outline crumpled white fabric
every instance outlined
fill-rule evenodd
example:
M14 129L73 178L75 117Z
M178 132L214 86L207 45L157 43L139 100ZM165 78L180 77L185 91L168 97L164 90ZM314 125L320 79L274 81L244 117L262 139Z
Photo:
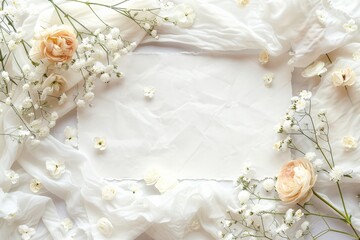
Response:
M50 136L34 149L29 142L19 144L4 137L0 138L1 163L0 168L0 186L4 192L0 192L0 218L18 209L17 213L11 221L0 219L0 234L3 239L19 239L17 227L22 224L26 224L37 229L32 239L65 239L72 235L77 239L103 239L96 226L97 219L107 216L115 227L112 239L134 239L144 231L155 239L183 239L186 231L184 226L197 219L205 231L210 233L204 239L217 238L218 220L226 213L222 212L226 206L237 204L230 200L232 196L230 183L219 184L213 181L207 181L196 183L189 181L182 182L174 189L162 195L156 194L155 190L138 181L144 194L134 194L129 188L135 181L125 181L111 182L119 187L116 202L105 202L101 198L101 188L108 183L97 177L84 155ZM213 45L218 50L235 50L239 43L239 49L245 49L247 43L252 50L266 48L274 54L290 50L285 42L289 36L285 31L283 37L278 39L267 26L264 31L269 36L253 35L254 39L245 34L241 35L250 41L235 41L227 47L230 42L226 37L216 39L220 41ZM356 111L357 95L352 95L355 106L346 106L346 96L339 102L340 89L334 89L325 79L315 93L315 99L325 99L330 102L320 102L336 107L336 117L340 115L340 124L350 123L352 131L358 133L356 121L348 113L349 109ZM328 40L318 44L296 44L293 38L290 44L300 57L306 56L304 62L297 60L295 66L304 66L317 58L319 53L327 52L343 45L352 39L344 37L342 32L337 36L329 35ZM266 21L258 25L259 32L273 17L288 24L285 29L298 29L298 22L282 21L292 14L299 14L296 19L303 22L312 5L304 4L306 8L300 8L292 1L283 2L279 7L274 1L264 2L264 7L276 6L272 15L264 18ZM358 192L358 179L347 179L342 186L348 190L347 195L351 202L352 221L360 229L360 217L357 210L358 204L354 197ZM64 159L67 170L60 179L54 181L45 168L46 159ZM0 115L1 132L18 125L18 120L9 109L5 109L4 113ZM45 187L37 196L29 191L29 183L32 178L38 178ZM20 174L19 184L11 185L4 175L4 171L11 168ZM354 16L358 15L357 1L349 1L343 6L333 5L337 8L343 8ZM64 217L70 217L76 224L68 234L61 228L61 222ZM328 182L319 181L317 186L329 197L335 196L333 190L326 191ZM33 1L39 11L45 11L50 8L47 1L46 5L43 0ZM209 45L204 37L194 42L202 49ZM23 28L32 29L36 16L32 16ZM314 0L315 6L327 8L326 2L322 5ZM75 106L64 106L64 114ZM250 9L256 9L255 0L249 5ZM232 29L233 36L239 32ZM281 23L273 22L273 27ZM181 41L173 41L174 46ZM350 63L358 72L357 66ZM243 16L235 14L234 18ZM31 30L27 36L31 38ZM347 54L346 59L352 58ZM299 81L308 81L301 78ZM340 21L336 26L340 26Z
M274 130L279 118L288 107L288 101L291 97L290 69L284 56L272 59L268 66L264 67L257 60L257 55L213 54L180 54L176 53L146 54L137 53L123 57L120 64L127 70L123 81L109 85L98 86L95 93L97 97L89 108L78 108L79 149L87 155L100 176L110 178L123 178L142 179L147 169L160 168L173 174L179 179L235 179L243 165L248 163L258 170L260 175L265 174L275 175L284 161L290 157L286 154L277 154L273 149L273 144L278 140ZM93 141L97 137L104 137L107 147L103 152L95 149ZM263 75L271 71L275 77L271 87L264 86ZM156 90L152 99L145 98L143 90L150 86ZM94 113L98 114L96 118L92 117ZM273 91L278 92L274 97Z

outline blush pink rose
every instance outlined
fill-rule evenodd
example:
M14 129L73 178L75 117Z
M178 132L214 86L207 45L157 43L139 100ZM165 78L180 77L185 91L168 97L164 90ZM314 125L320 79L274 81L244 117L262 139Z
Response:
M279 195L279 197L283 202L290 203L297 203L302 204L308 201L311 197L313 193L312 189L316 181L317 176L316 175L312 164L309 160L303 159L299 159L290 161L283 166L278 174L278 178L276 184L276 189Z

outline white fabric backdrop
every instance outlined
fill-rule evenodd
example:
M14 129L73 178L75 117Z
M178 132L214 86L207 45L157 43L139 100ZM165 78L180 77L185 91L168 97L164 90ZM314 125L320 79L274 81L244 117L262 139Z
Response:
M186 226L195 218L200 222L203 230L208 233L204 238L216 238L218 222L226 206L234 204L230 199L237 194L231 192L230 183L225 187L215 182L202 181L194 186L193 182L182 182L174 190L162 195L155 194L149 187L140 186L144 194L134 194L128 188L134 183L126 181L112 183L118 186L119 194L115 202L104 202L101 198L101 188L108 183L98 178L89 165L88 159L81 153L49 136L36 149L28 143L20 145L6 138L2 138L1 147L0 186L5 193L0 193L0 218L16 212L16 217L12 221L0 220L0 236L5 239L18 239L17 226L23 223L35 228L37 232L33 239L63 239L67 236L74 235L76 239L103 239L96 227L96 221L105 215L115 226L114 239L133 239L145 231L155 239L182 239L186 232ZM315 60L322 53L329 52L358 39L358 34L344 32L341 25L350 18L358 19L359 15L359 1L334 1L333 7L326 1L285 1L254 1L249 4L249 10L259 10L255 16L249 16L248 21L252 23L249 29L258 27L261 33L253 39L258 44L253 44L251 33L245 31L245 36L229 46L228 38L222 37L215 40L217 50L241 50L249 43L249 48L259 50L265 47L272 53L281 54L291 49L295 52L294 67L303 67ZM161 43L165 46L184 48L185 46L211 49L204 36L211 36L211 27L197 34L196 41L178 38L182 30L172 30L164 27L162 32L164 36ZM65 159L67 171L61 179L55 180L50 176L45 167L46 159ZM8 109L1 116L2 128L6 130L18 125L16 119ZM316 98L321 96L331 100L335 90L324 80L316 94ZM20 182L13 187L2 172L10 168L20 173ZM38 178L45 187L38 195L29 192L29 182L31 178ZM323 9L329 13L329 22L326 26L319 24L313 13L319 9ZM64 216L70 217L75 222L75 226L68 234L60 224ZM352 186L358 186L358 179L349 179L348 196L353 199L359 191ZM352 208L354 222L359 229L358 203L353 201ZM34 14L23 27L31 36L34 20L38 17ZM304 83L305 79L293 77L293 81L299 81L294 86L313 86L317 83ZM38 0L34 2L39 10L49 9L49 3ZM349 112L340 102L336 102L335 106L339 114ZM232 26L231 32L242 31L243 20L239 20L241 24ZM352 116L344 114L341 123L353 122ZM353 135L358 132L358 124L351 124ZM147 45L153 44L153 40L146 39ZM346 14L337 8L340 3ZM235 14L234 18L242 18L241 13ZM73 106L68 106L64 112L70 111ZM354 93L354 100L356 108L358 102ZM234 6L229 0L224 5ZM197 21L201 20L202 12L201 10ZM325 186L321 181L317 187ZM212 5L209 10L219 7ZM271 29L262 33L261 29ZM244 44L237 49L236 44ZM331 190L325 194L332 196ZM250 39L243 43L241 39ZM270 37L270 45L266 45ZM265 40L259 41L259 36ZM262 27L269 24L268 28ZM226 49L225 45L232 48ZM236 11L232 7L230 11Z

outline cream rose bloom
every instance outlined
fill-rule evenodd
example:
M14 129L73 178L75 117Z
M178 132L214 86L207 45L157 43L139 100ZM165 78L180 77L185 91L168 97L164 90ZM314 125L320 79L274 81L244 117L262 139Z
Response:
M332 81L334 85L334 86L338 87L339 86L352 86L355 82L356 81L354 72L351 68L347 67L348 68L341 69L332 73Z
M74 31L71 27L64 25L55 26L45 29L34 37L32 44L32 48L30 52L30 56L32 60L37 61L44 59L46 59L54 63L62 62L66 62L70 61L77 48L78 44Z
M311 197L313 193L311 188L314 186L317 177L314 170L313 166L309 160L305 159L299 159L290 161L282 167L278 175L278 178L276 184L276 189L279 195L279 197L283 202L290 203L299 203L301 204L307 202Z

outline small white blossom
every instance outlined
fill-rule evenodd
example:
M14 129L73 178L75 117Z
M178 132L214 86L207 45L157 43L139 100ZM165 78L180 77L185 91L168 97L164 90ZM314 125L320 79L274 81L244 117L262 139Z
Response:
M352 150L357 148L358 147L358 143L357 139L353 138L355 137L349 136L344 136L342 140L342 144L346 151Z
M352 56L353 56L353 60L355 61L359 61L360 59L360 50L358 50L354 52Z
M65 143L67 145L69 145L75 148L78 146L77 130L78 129L68 126L64 129Z
M110 237L113 233L114 228L112 224L108 219L103 217L98 220L97 225L98 230L105 236L108 237Z
M274 74L272 73L268 73L264 75L263 78L264 84L266 87L270 87L270 85L271 85L274 78Z
M56 179L60 178L65 171L65 165L64 161L60 160L49 160L47 161L46 162L46 169L49 171L50 175Z
M22 87L22 89L24 92L29 90L30 86L28 83L25 83Z
M316 10L316 15L318 19L321 24L325 25L326 22L328 18L328 14L323 10Z
M18 227L18 231L21 235L21 239L24 240L30 240L32 237L36 232L34 228L31 228L26 225L21 225Z
M354 20L355 19L350 19L347 23L343 24L343 27L347 33L354 32L358 30L358 26Z
M192 221L191 222L187 227L189 231L195 231L200 229L201 225L199 221L199 220L196 219Z
M100 80L105 83L109 83L110 81L110 75L107 73L103 73L102 75L101 73Z
M303 235L303 231L302 230L298 230L297 232L296 230L295 237L297 239L298 239L302 237Z
M63 105L67 99L67 96L64 92L63 95L62 93L58 102L59 105Z
M275 181L273 179L269 178L263 181L263 185L262 185L265 190L269 192L273 190L275 186Z
M195 12L189 5L185 4L180 4L176 6L174 17L175 15L174 23L178 26L182 28L186 28L191 27L194 23L196 16Z
M87 92L83 97L83 99L87 102L91 102L94 98L94 93L92 92Z
M326 115L327 111L327 109L320 109L318 113L318 116L322 116Z
M10 106L12 102L12 101L11 97L7 97L5 100L5 104Z
M305 154L305 158L309 160L310 161L312 161L316 156L317 155L313 152L308 152Z
M294 217L294 219L296 222L301 220L301 218L304 214L301 209L299 209L295 212Z
M105 139L101 137L95 137L93 141L94 143L94 148L100 150L100 151L104 151L107 147L107 145Z
M315 159L312 163L315 169L319 170L320 169L323 167L324 161L323 160L318 158L319 159Z
M330 178L331 181L336 182L340 181L344 175L344 172L342 168L337 166L335 166L330 172L329 174Z
M299 95L302 99L308 100L311 99L312 95L312 93L310 91L302 90Z
M157 169L156 169L153 168L149 170L145 173L144 180L147 185L152 185L156 184L156 183L159 179L160 178L160 174Z
M238 5L243 6L244 6L248 5L250 0L236 0L238 4Z
M284 222L289 225L292 225L294 222L294 210L290 208L290 209L287 210L285 216Z
M16 41L12 40L11 39L8 43L8 46L11 51L13 51L17 48L17 44Z
M269 62L269 54L267 50L264 50L260 52L259 55L258 59L260 63L264 65L265 64Z
M19 174L18 174L14 171L10 169L11 170L6 170L5 173L5 175L13 185L17 183L18 183L20 176L19 178Z
M276 229L276 233L283 233L289 228L287 224L284 223L282 224Z
M240 203L240 204L244 204L248 202L250 198L250 193L248 191L244 190L240 191L238 195L238 199Z
M62 224L63 227L66 232L67 232L71 229L73 228L73 223L71 219L69 218L64 218L61 224Z
M117 192L117 188L115 186L107 185L102 188L102 199L105 200L109 201L113 200L116 196Z
M144 91L144 96L150 99L152 99L154 97L155 93L155 88L153 87L146 87L142 90Z
M85 106L85 101L81 99L78 99L76 103L79 108L80 106L80 108Z
M159 37L157 34L157 29L156 31L155 29L151 31L150 34L150 35L156 39L160 38Z
M301 99L297 101L295 105L296 107L296 112L299 112L305 110L305 109L307 105L307 104L306 100L302 99Z
M34 193L38 193L42 188L42 183L37 179L32 179L30 183L30 190Z
M28 109L32 106L32 99L29 97L28 97L24 99L22 105L23 108Z
M309 230L309 222L308 221L304 221L301 225L301 229L305 232L305 231Z

